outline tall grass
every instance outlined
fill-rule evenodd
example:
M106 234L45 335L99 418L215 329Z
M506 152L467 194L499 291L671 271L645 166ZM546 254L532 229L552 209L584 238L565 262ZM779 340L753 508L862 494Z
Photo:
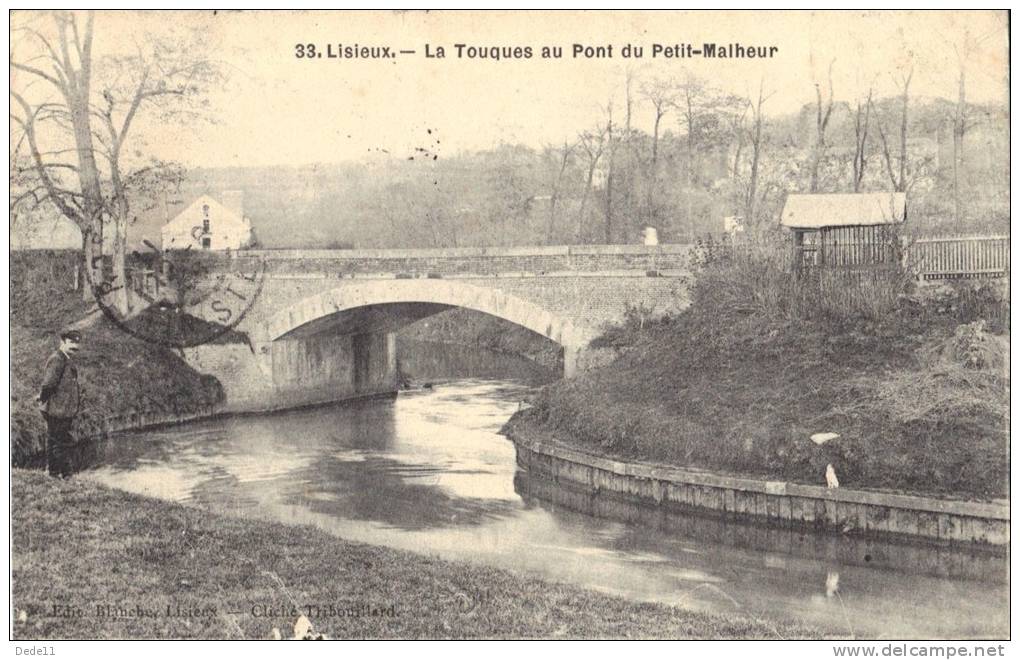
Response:
M898 264L891 264L845 267L814 267L798 270L793 267L791 249L788 242L776 239L763 239L758 241L732 245L725 249L706 249L695 263L702 265L695 284L694 303L731 313L752 315L764 318L792 320L815 318L826 318L836 321L855 319L877 320L887 316L897 308L900 298L911 290L914 281L907 269Z
M898 266L793 272L789 244L761 241L703 253L691 293L692 304L684 313L648 324L627 323L603 336L606 343L625 350L614 364L546 388L516 423L609 454L808 483L822 483L826 464L833 464L846 488L891 488L913 492L995 497L1008 493L1009 425L1008 341L979 316L1003 301L991 292L949 286L946 291L912 291L911 276ZM818 448L809 438L821 430L839 433L840 439Z

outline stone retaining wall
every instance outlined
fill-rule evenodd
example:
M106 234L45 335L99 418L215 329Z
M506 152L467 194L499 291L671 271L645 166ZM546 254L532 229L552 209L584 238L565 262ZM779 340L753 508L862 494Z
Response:
M828 489L823 487L727 476L642 463L615 461L571 449L558 444L511 436L516 446L518 464L532 473L557 481L677 510L766 523L772 526L788 527L799 526L853 535L906 537L950 544L982 544L992 546L1009 545L1009 504L951 500L847 489Z
M104 438L112 434L125 431L136 431L171 426L185 423L232 416L243 416L269 414L278 412L375 399L391 398L396 396L397 392L391 389L378 390L346 395L340 397L324 398L299 404L287 404L259 409L236 411L220 408L205 408L187 413L143 413L135 412L106 418L101 422L102 431L81 441L92 441Z

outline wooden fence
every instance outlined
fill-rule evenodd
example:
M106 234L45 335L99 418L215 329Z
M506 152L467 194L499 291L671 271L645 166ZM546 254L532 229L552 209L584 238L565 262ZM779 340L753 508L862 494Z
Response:
M897 236L893 233L878 233L850 227L792 237L792 251L790 243L733 243L727 239L719 240L709 237L699 241L692 252L692 262L709 262L724 255L751 254L768 257L804 273L820 269L836 269L841 271L872 270L877 266L901 264L917 278L925 280L986 278L1007 277L1010 270L1009 235L960 236Z
M1009 237L1001 235L991 236L926 237L906 240L906 260L908 267L924 280L967 278L1000 277L1008 275L1010 254Z

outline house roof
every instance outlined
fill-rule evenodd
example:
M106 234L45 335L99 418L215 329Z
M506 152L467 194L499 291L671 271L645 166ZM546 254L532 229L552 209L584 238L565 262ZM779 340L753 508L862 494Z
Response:
M905 216L906 194L901 192L885 192L881 193L835 194L788 194L783 210L780 224L787 227L809 229L839 226L872 225L884 225L904 222Z
M215 217L218 224L222 224L224 221L239 224L246 224L242 216L207 194L203 194L171 220L165 224L164 228L184 226L190 227L196 224L201 225L202 219L202 205L209 205L211 216Z

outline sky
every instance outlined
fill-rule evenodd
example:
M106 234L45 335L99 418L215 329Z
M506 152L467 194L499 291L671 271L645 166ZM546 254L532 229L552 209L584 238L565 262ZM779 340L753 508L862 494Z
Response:
M209 111L217 122L182 126L164 125L150 117L142 118L137 129L157 155L192 167L292 165L413 156L421 148L439 156L511 143L556 144L603 119L611 102L615 121L622 121L626 71L641 80L679 76L685 69L736 95L756 94L760 84L771 94L765 108L772 115L791 113L814 101L816 81L824 85L831 62L836 100L854 101L872 86L877 97L896 94L904 72L913 64L912 95L956 98L961 53L966 39L970 45L966 62L968 99L973 102L1008 102L1008 18L1002 11L901 11L797 12L791 11L607 12L209 12L188 10L173 12L98 12L95 25L96 55L129 53L136 40L172 29L195 29L230 77L225 86L209 95ZM706 42L778 47L773 58L760 60L651 57L652 45L694 44L696 49ZM481 47L532 47L531 59L458 59L454 44ZM340 44L415 50L392 58L330 59L328 46L336 52ZM651 131L651 107L640 100L636 82L633 126ZM573 45L613 47L612 58L572 58ZM296 44L314 44L323 57L298 58ZM30 52L31 45L14 35L11 48L16 58ZM621 48L627 43L644 48L643 58L623 58ZM563 58L541 58L541 46L562 46ZM442 46L447 58L425 58L426 43L433 54ZM676 114L667 117L665 127L676 131Z

